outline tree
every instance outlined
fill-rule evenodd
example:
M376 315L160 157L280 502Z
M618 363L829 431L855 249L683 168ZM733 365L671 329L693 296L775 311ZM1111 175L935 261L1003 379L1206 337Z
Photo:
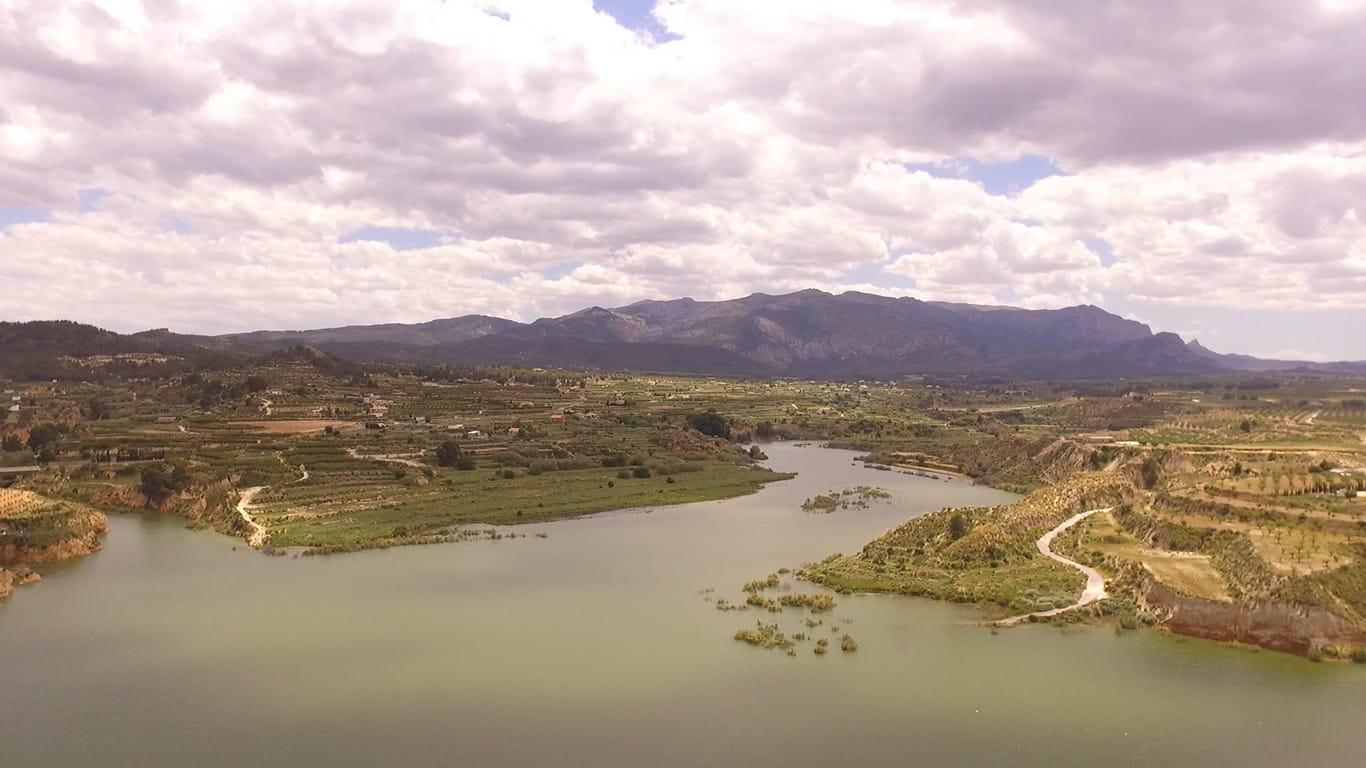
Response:
M248 392L254 393L263 391L269 387L269 381L263 375L251 375L246 378L245 383L245 387Z
M141 471L139 490L149 499L158 502L173 494L184 490L189 484L189 476L185 467L179 465L156 464L145 467Z
M83 416L89 420L96 421L107 419L110 417L110 410L105 402L97 397L91 397L82 408Z
M462 451L459 444L453 440L445 440L436 450L435 454L437 466L448 467L457 467L462 456Z
M968 531L967 521L961 513L956 512L950 517L949 524L949 535L951 540L956 541L966 535Z
M1149 457L1142 463L1141 473L1144 489L1150 489L1155 488L1161 476L1161 463L1154 457Z
M18 435L10 434L4 436L2 445L4 452L18 452L24 448L24 444Z
M32 428L27 441L28 446L35 452L41 452L42 449L59 441L63 433L62 427L55 424L42 424Z
M688 422L691 427L701 433L708 436L728 439L730 435L730 423L725 417L718 414L714 410L701 414L695 414L688 417Z

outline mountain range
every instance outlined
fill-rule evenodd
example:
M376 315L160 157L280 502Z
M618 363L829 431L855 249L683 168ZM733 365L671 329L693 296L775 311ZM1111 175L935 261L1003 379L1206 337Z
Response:
M999 375L1032 378L1104 378L1304 369L1331 372L1366 372L1366 363L1316 363L1266 360L1240 355L1223 355L1092 306L1037 310L924 301L851 292L836 295L814 290L776 296L759 293L729 301L651 300L612 309L596 307L527 324L478 314L415 324L362 325L300 331L265 331L217 336L187 336L163 329L124 336L72 323L0 323L0 373L8 373L5 361L21 351L29 357L43 348L60 357L138 351L204 354L260 354L298 345L312 346L338 357L357 361L446 365L513 365L584 370L617 370L814 378L892 378L914 374Z

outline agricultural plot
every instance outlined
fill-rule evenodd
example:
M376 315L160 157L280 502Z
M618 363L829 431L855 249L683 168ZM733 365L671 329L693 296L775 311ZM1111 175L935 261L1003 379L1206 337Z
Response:
M1149 547L1119 528L1111 513L1096 514L1079 527L1079 538L1075 549L1097 553L1104 556L1138 563L1161 582L1188 596L1223 602L1231 601L1226 580L1214 567L1207 555L1187 552L1176 552Z

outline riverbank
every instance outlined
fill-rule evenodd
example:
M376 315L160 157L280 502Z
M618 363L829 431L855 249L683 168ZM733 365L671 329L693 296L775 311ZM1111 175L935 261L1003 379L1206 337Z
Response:
M1130 630L1146 624L1175 634L1259 647L1318 659L1366 660L1366 629L1354 621L1360 609L1354 590L1364 568L1355 560L1310 574L1280 574L1266 564L1246 535L1234 530L1197 529L1165 522L1134 510L1134 501L1146 498L1122 472L1081 473L1006 507L940 510L897 527L850 556L833 556L805 570L803 577L843 592L889 592L978 605L1011 616L990 622L997 627L1036 621L1105 621Z
M995 626L1009 627L1026 620L1047 619L1091 604L1106 597L1105 579L1096 569L1083 565L1053 552L1051 546L1054 539L1065 531L1097 513L1110 511L1110 507L1078 513L1045 534L1037 542L1037 548L1040 554L1050 559L1079 571L1086 577L1086 585L1076 602L1066 606L1025 614L995 622Z
M1113 503L1135 492L1129 480L1112 473L1086 473L1040 490L1010 506L983 508L948 508L908 521L868 544L857 554L830 558L805 570L805 578L841 591L890 592L993 607L1010 615L1040 612L1071 605L1085 586L1085 577L1076 570L1038 554L1037 540L1073 515Z
M1235 652L1213 643L1175 640L1150 632L1058 631L1036 627L993 634L973 624L977 610L935 601L837 595L833 614L718 611L702 591L738 598L744 582L829 551L851 552L904 519L943 507L1006 505L1015 499L982 486L870 472L841 452L766 447L774 466L800 475L733 500L521 527L527 538L362 553L340 558L261 558L234 541L163 515L112 515L105 550L19 593L0 608L0 654L13 696L0 703L0 741L8 754L35 755L49 765L439 765L452 759L479 765L578 762L596 766L887 765L910 756L937 765L1185 764L1288 765L1307 751L1325 765L1353 764L1366 668L1312 665L1280 654ZM803 647L796 659L731 639L737 628L781 621L831 644L826 656ZM885 486L893 500L840 514L806 514L800 502L815 493L863 484ZM1253 701L1284 716L1257 721L1240 708ZM857 637L857 653L838 650L845 633ZM794 584L793 593L826 591Z
M0 599L8 597L16 587L38 581L41 577L28 567L82 557L100 550L102 537L108 530L107 518L100 512L88 506L50 499L28 491L0 489Z

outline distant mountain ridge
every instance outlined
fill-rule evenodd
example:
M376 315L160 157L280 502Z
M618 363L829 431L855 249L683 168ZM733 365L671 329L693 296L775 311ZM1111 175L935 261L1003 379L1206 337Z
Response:
M916 374L958 374L1061 378L1103 378L1303 369L1342 372L1366 372L1366 363L1313 363L1263 360L1241 355L1223 355L1092 306L1038 310L925 301L852 292L834 295L814 289L776 296L760 293L727 301L648 300L617 308L591 307L559 317L524 323L476 314L415 324L362 325L298 331L264 331L216 336L187 336L160 330L122 336L95 329L77 334L64 326L64 336L80 337L83 350L103 343L119 349L197 349L238 354L260 354L304 344L345 359L373 362L461 365L514 365L584 369L814 378L892 378ZM23 336L21 324L0 324L0 353ZM30 339L23 348L31 354L36 342Z
M220 337L233 343L253 347L276 347L302 344L315 346L330 343L385 342L421 346L425 346L477 338L500 332L521 324L511 320L479 315L472 315L446 319L440 319L418 324L396 324L364 325L306 331L258 331Z

